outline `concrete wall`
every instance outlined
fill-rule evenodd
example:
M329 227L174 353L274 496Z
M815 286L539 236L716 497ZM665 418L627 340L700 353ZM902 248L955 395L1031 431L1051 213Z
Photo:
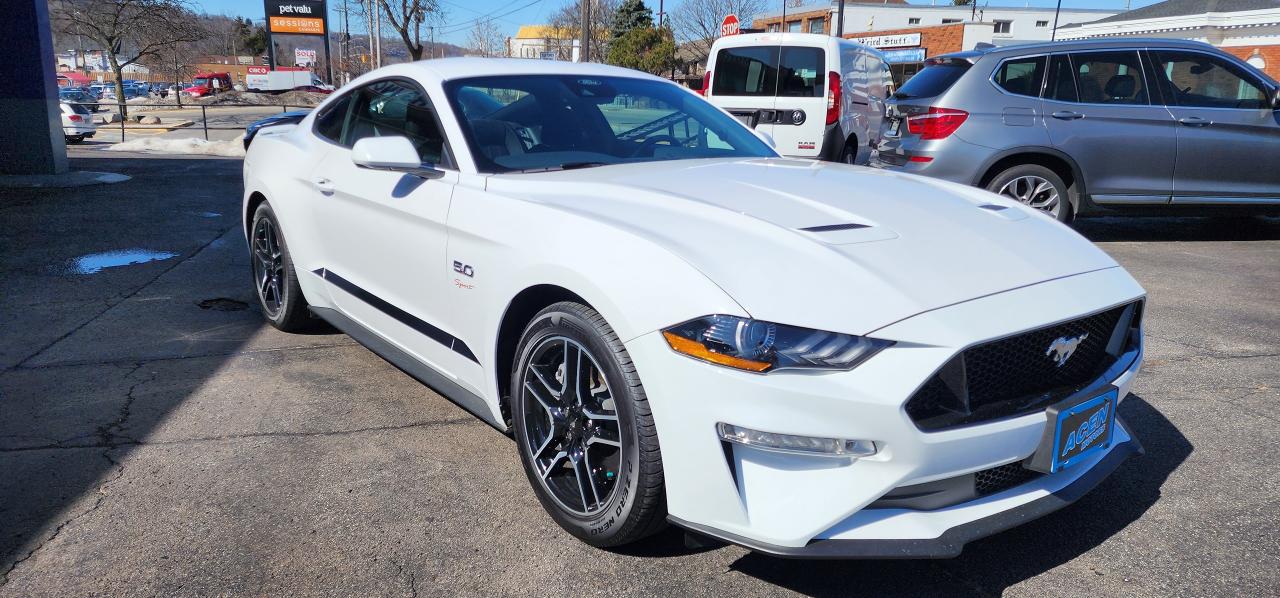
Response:
M11 57L20 58L0 61L0 174L57 174L67 171L66 148L62 130L47 4L47 0L5 0L4 15L0 20L0 39L4 39Z

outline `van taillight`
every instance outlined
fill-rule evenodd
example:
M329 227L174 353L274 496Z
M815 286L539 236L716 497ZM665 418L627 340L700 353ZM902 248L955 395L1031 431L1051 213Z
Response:
M908 132L915 135L920 135L922 140L933 140L946 138L957 130L967 119L968 113L962 110L933 107L929 107L926 114L913 115L907 117Z
M702 88L699 92L700 95L706 96L710 91L710 86L712 75L712 71L707 70L704 75L703 79Z
M839 74L835 72L829 72L828 82L827 101L826 124L830 125L834 124L839 120L841 99L840 78Z

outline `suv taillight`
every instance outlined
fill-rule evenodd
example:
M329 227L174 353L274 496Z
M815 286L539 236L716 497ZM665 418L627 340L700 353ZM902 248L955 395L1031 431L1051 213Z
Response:
M68 116L68 118L71 122L80 122L83 120L81 116L77 114L72 114Z
M700 95L707 96L710 91L710 86L712 75L712 71L707 70L704 75L703 79L702 88L699 92Z
M957 130L967 119L968 112L962 110L933 107L929 107L926 114L913 115L907 117L908 132L915 135L920 135L922 140L933 140L946 138Z
M828 80L827 101L826 124L831 125L836 123L840 116L841 91L840 86L840 75L835 72L829 72Z

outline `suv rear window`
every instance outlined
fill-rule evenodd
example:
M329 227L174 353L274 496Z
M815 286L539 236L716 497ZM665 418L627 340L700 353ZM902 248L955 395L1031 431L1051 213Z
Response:
M970 68L970 64L962 60L956 60L929 65L906 81L893 96L900 98L923 98L936 96L945 92Z
M825 55L823 49L810 47L752 46L722 49L717 54L711 91L713 95L736 96L822 97L825 93Z

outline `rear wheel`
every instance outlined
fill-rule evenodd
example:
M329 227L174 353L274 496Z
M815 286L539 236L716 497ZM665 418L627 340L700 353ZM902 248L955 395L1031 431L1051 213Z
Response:
M561 302L542 310L526 328L519 344L512 379L512 414L518 450L529 480L541 504L562 528L589 544L600 547L617 546L639 540L661 529L666 518L661 457L655 428L641 382L624 346L598 312L578 303Z
M858 148L856 142L850 140L844 147L840 156L839 161L846 164L852 165L856 164L858 155Z
M1023 164L1006 169L994 177L987 185L987 190L1003 195L1045 212L1062 222L1070 222L1074 214L1069 198L1067 185L1055 172L1046 167L1035 164Z
M269 203L263 202L256 210L251 223L250 245L253 277L259 304L268 321L275 327L286 332L300 332L310 329L315 322L308 312L307 303L300 288L294 266L277 219Z

